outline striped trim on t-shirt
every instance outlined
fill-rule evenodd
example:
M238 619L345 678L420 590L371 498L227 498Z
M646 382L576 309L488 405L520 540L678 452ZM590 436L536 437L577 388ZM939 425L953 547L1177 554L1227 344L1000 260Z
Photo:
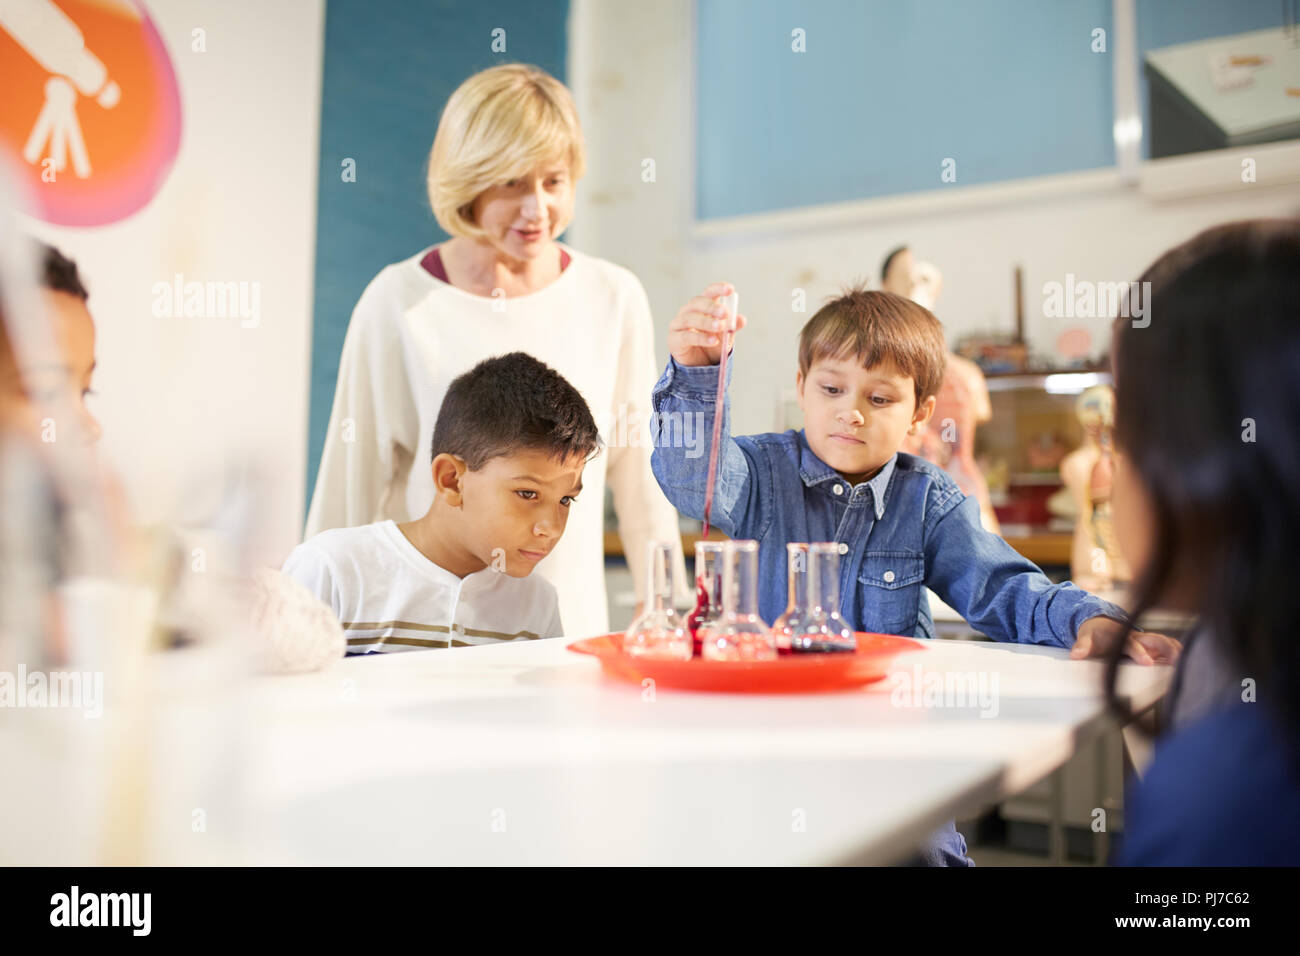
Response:
M347 638L348 654L391 652L417 649L473 646L515 640L538 640L541 635L525 630L510 633L459 626L433 625L395 620L380 622L341 622L344 631L366 631L379 632ZM415 632L419 634L437 634L460 635L470 640L449 636L443 639L413 635L405 632Z

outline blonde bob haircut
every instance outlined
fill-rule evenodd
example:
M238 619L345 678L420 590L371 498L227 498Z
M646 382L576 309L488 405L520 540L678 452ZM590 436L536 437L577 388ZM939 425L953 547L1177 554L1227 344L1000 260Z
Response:
M428 163L428 194L437 223L451 236L479 240L484 234L471 218L474 200L486 190L552 162L566 162L572 183L585 173L585 148L576 109L570 91L559 81L538 67L522 64L505 64L481 71L465 80L449 98L440 120ZM568 223L556 223L551 238L559 234Z

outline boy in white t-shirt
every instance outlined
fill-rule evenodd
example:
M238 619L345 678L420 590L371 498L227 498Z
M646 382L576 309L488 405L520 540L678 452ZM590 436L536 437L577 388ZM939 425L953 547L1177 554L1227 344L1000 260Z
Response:
M358 527L325 531L300 545L290 554L282 569L332 608L346 630L348 654L468 645L562 635L555 588L532 571L560 540L586 463L599 449L598 429L583 396L559 373L522 351L486 359L451 383L441 406L432 437L433 502L425 516L403 524L389 520Z

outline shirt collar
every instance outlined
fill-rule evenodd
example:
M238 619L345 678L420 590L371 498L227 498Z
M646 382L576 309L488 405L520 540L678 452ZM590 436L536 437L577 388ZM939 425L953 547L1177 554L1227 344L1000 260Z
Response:
M840 483L847 488L849 484L836 471L816 456L808 444L805 432L800 430L801 453L800 460L800 475L806 487L813 487L834 481ZM854 487L859 489L864 484L871 489L876 517L879 521L883 516L885 501L885 493L897 463L897 452L882 467L875 477Z

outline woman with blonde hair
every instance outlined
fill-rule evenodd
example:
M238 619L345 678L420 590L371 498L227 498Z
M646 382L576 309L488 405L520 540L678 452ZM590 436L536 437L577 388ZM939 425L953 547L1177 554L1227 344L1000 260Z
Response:
M428 190L434 216L451 239L383 269L360 296L345 337L336 392L305 534L392 518L400 522L425 513L434 497L429 444L442 398L453 378L489 356L522 349L548 364L576 386L590 406L608 446L586 471L582 501L573 503L567 533L536 570L556 586L566 635L592 635L609 630L604 587L603 506L606 481L613 491L619 529L640 599L647 542L658 539L680 542L677 516L651 476L649 442L623 438L621 423L645 422L655 371L652 319L645 290L632 272L556 241L572 219L576 184L585 171L585 144L572 98L565 85L536 67L508 63L467 78L444 107L429 159Z

